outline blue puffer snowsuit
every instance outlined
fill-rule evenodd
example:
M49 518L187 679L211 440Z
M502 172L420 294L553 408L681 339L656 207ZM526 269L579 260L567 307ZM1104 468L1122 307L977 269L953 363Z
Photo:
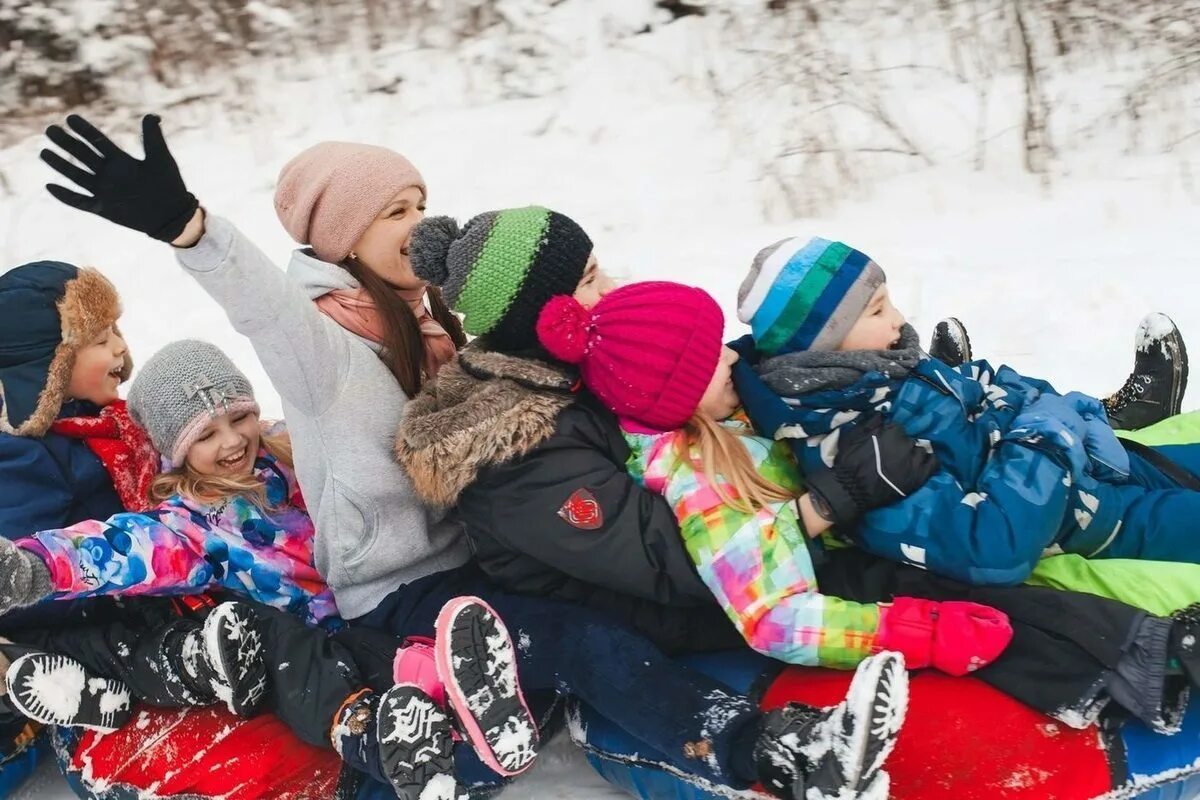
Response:
M746 359L734 366L735 383L753 423L765 435L790 439L803 472L831 464L829 431L854 425L873 411L901 424L912 438L930 441L942 469L919 490L900 502L866 514L854 531L846 532L864 550L974 584L1008 585L1023 582L1046 550L1074 552L1089 557L1130 557L1193 562L1200 558L1200 493L1183 489L1144 459L1127 453L1110 428L1100 402L1077 392L1060 397L1048 383L979 361L954 368L927 358L905 380L893 381L872 372L847 389L816 392L784 401L764 384Z
M65 527L85 519L102 519L124 510L107 470L82 439L68 437L52 432L38 438L22 437L0 432L0 536L14 540L44 529ZM76 402L65 404L60 417L94 416L100 409L91 404Z
M120 304L112 285L93 270L84 270L63 262L43 261L24 265L0 274L0 535L13 540L43 529L63 527L85 519L104 518L124 510L107 470L82 439L67 437L48 431L54 418L96 416L101 410L91 403L71 402L64 397L73 354L66 351L87 345L96 328L115 323ZM74 339L67 348L62 347L64 330L71 330ZM58 368L68 368L57 380L50 377Z

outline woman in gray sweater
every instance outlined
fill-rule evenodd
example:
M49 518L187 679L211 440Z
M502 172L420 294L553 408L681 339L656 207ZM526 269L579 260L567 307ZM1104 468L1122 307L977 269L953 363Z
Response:
M157 116L143 119L144 160L135 160L80 117L67 119L74 134L53 126L46 135L88 169L84 170L46 149L41 158L91 196L50 185L51 194L70 205L173 244L182 267L224 308L235 329L249 338L283 401L300 481L316 526L315 559L351 629L344 636L367 674L389 676L396 636L429 635L441 606L458 595L482 596L520 637L516 668L525 689L555 689L577 695L676 766L711 781L740 787L759 781L781 797L810 789L841 798L886 796L887 776L881 769L902 722L907 693L902 657L886 653L864 662L844 704L828 711L792 707L763 714L746 698L666 657L653 643L605 613L550 599L510 595L496 589L469 558L462 533L422 504L393 454L395 432L407 402L465 342L459 322L413 272L408 256L411 229L423 218L426 190L419 173L404 157L380 147L328 142L310 148L284 166L274 201L281 221L300 245L285 275L228 221L206 214L186 187L163 139ZM506 692L493 709L472 709L476 720L496 725L493 740L519 752L495 754L528 765L537 733L506 728L514 719L514 692ZM567 276L544 264L537 284L550 293L571 293L590 306L612 285L595 267ZM403 796L452 798L459 793L442 771L388 778ZM739 641L715 606L695 610L728 630L728 647Z

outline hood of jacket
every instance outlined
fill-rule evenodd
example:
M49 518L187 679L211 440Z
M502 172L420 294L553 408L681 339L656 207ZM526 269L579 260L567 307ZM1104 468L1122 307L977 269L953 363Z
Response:
M568 367L528 357L504 354L487 350L484 343L479 340L441 368L435 381L428 383L417 397L407 404L396 438L396 454L423 502L445 507L454 505L482 468L521 457L549 438L555 431L559 414L575 401L576 373Z

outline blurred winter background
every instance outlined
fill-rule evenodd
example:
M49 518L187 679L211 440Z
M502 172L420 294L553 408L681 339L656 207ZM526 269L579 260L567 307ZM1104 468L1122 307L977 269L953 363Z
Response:
M97 265L114 278L125 298L124 330L141 359L172 337L199 336L228 347L267 389L250 347L229 330L220 311L177 270L166 247L57 205L40 187L51 175L36 158L44 125L76 110L98 119L133 146L141 113L158 112L190 188L210 210L233 219L283 264L292 245L273 215L271 196L278 167L306 145L328 138L380 143L405 153L423 170L431 190L430 211L465 216L491 208L540 202L571 214L592 233L602 263L625 279L669 277L708 287L732 313L736 286L756 249L786 235L813 234L842 239L872 255L886 270L900 306L925 336L941 316L958 315L971 331L977 354L1097 395L1119 387L1132 364L1134 327L1145 311L1165 310L1196 343L1200 336L1200 0L335 0L0 0L0 269L46 256ZM509 791L513 797L615 797L560 740L538 772ZM46 771L27 797L66 792Z

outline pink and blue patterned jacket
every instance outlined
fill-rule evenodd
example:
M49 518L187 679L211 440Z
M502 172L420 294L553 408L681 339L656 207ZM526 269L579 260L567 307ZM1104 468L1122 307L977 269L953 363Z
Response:
M201 504L177 494L146 513L118 513L104 521L90 520L65 528L41 531L17 542L19 546L42 557L51 573L56 600L105 595L180 595L221 588L299 615L311 623L327 625L340 623L332 592L312 563L314 530L293 471L260 449L254 470L266 486L267 510L241 495L216 504Z

